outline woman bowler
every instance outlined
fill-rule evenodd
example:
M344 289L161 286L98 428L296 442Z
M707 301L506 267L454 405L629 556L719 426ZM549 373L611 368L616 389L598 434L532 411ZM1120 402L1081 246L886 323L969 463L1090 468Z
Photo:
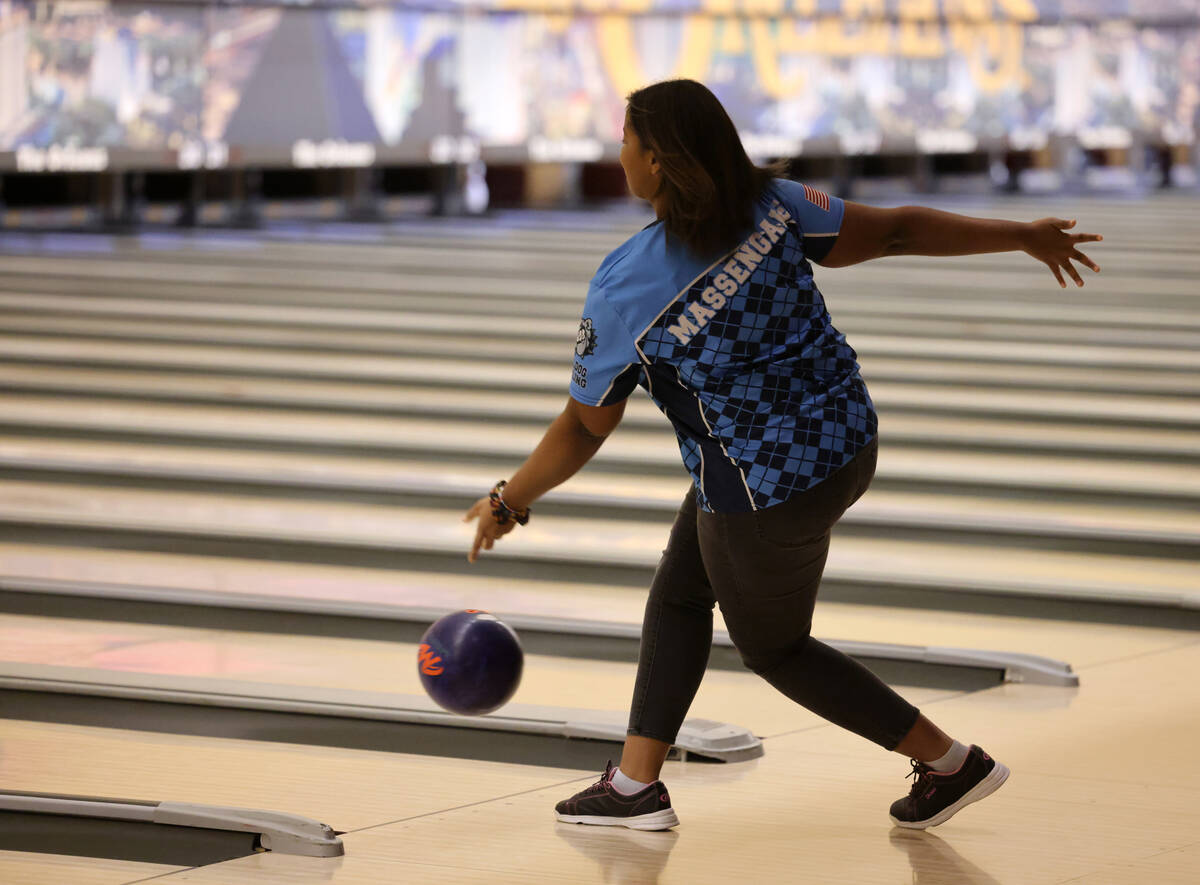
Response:
M620 159L632 194L651 203L658 219L608 255L591 281L580 326L568 403L519 472L474 505L465 518L478 520L470 559L527 519L530 504L581 469L620 422L629 394L640 384L672 422L693 486L684 499L648 596L629 725L619 768L608 766L600 781L555 806L559 821L655 830L679 823L658 775L705 672L711 642L713 606L719 603L731 638L748 668L813 713L911 759L916 780L909 795L891 804L890 818L898 827L933 827L1001 786L1009 771L980 748L956 742L862 665L810 636L812 614L834 523L867 490L876 469L877 418L852 349L832 324L809 263L838 268L893 254L945 256L1021 250L1047 265L1062 287L1065 274L1084 284L1071 261L1100 270L1077 246L1101 236L1065 233L1075 222L1049 218L1031 223L976 219L919 207L879 209L837 199L751 164L727 113L709 89L692 80L654 84L629 95Z

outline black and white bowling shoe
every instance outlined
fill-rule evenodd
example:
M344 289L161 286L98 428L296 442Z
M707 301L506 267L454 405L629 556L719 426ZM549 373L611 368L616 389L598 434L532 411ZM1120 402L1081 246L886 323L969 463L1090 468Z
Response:
M566 823L625 827L636 830L665 830L678 825L679 821L672 807L667 789L661 781L655 781L636 793L626 795L615 789L611 782L616 769L610 761L599 781L555 805L557 820Z
M978 746L972 745L969 749L967 758L959 769L951 772L939 772L913 759L911 776L916 779L909 795L894 802L890 809L890 818L896 826L912 829L924 829L942 824L967 805L985 798L997 790L1009 776L1009 769L992 758Z

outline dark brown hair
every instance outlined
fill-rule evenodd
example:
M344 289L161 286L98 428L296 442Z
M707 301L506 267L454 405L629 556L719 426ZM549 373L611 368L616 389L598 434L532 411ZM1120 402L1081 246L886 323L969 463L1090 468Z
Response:
M711 257L734 247L753 222L753 205L773 178L781 174L781 165L764 168L755 165L746 154L734 124L716 96L701 83L687 79L674 79L650 85L627 95L629 123L644 148L653 152L662 170L660 190L666 197L662 220L668 236L677 238L699 257Z

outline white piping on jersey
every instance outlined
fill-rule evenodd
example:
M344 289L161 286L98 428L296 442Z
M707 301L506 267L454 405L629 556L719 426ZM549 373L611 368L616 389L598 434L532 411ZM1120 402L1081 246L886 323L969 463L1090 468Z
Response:
M640 346L640 342L648 332L675 302L688 293L695 284L724 262L732 255L736 253L737 247L726 253L719 259L706 268L682 289L675 297L671 299L634 340L635 348L645 363L650 364Z
M707 420L699 396L695 394L698 413L708 433L709 437L717 441L722 452L737 472L745 488L752 511L757 510L754 500L745 475L741 468L728 452L722 440L713 433L711 426ZM677 367L675 367L678 383L685 389L689 389L682 381ZM703 468L703 450L700 446L702 463Z
M839 232L819 233L811 233L803 232L803 237L835 237L839 235Z
M648 332L669 309L682 297L687 294L694 285L717 267L725 262L732 256L736 255L745 243L739 243L706 268L684 287L675 297L670 300L642 331L634 339L635 348L644 362L649 363L640 346L640 342ZM801 235L801 241L804 234L799 228L795 218L783 208L780 200L776 198L772 201L771 211L778 207L788 214L788 222L778 222L785 225L791 224L796 226L797 233Z
M674 304L682 297L686 295L697 282L706 276L715 268L722 264L739 250L742 244L739 244L708 266L672 298L641 332L634 339L635 349L646 368L647 392L652 395L650 366L651 362L646 356L640 345L641 340L666 312ZM714 434L704 415L702 404L698 395L693 394L696 398L697 409L708 433L709 437L717 441L723 453L737 472L745 488L752 511L757 509L744 472L737 463L729 454L723 442ZM677 365L675 369L679 385L686 390L690 389L683 383ZM701 447L701 490L703 493L703 451ZM777 198L771 207L781 205ZM788 218L791 223L795 223L795 218Z
M602 394L598 402L598 405L603 404L604 400L612 390L615 383L628 368L633 365L633 363L628 363L621 370L614 375L608 386Z
M705 491L704 475L705 465L703 447L701 446L697 446L700 456L699 474L700 478L700 492L707 500L707 495Z

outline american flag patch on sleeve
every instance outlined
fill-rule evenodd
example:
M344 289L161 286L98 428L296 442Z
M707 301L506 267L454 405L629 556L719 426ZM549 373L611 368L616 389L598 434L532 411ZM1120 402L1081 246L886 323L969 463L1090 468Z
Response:
M823 192L813 188L807 185L803 185L805 196L807 200L827 212L830 210L829 196Z

